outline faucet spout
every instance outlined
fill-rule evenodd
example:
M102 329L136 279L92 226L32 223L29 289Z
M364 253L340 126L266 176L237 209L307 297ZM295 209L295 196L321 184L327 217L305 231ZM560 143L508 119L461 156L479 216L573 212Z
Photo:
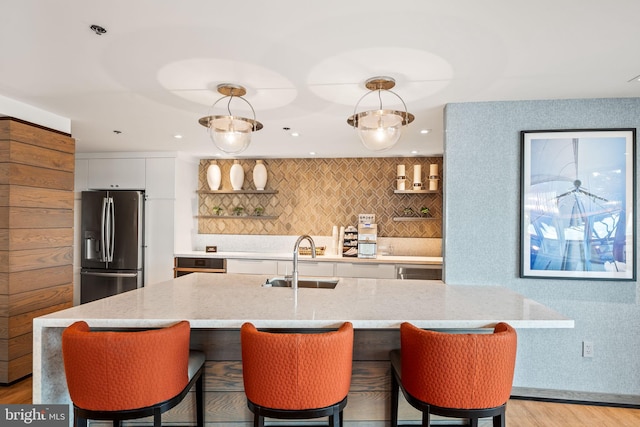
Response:
M294 246L293 253L293 260L292 283L292 289L297 291L298 287L298 255L300 243L304 240L306 240L310 243L311 247L311 252L312 258L316 258L316 251L315 244L312 238L308 235L301 235L296 241Z

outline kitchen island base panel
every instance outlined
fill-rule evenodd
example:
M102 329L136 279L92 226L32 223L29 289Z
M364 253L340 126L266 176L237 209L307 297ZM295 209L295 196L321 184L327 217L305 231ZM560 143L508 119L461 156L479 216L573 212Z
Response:
M388 357L389 350L400 347L400 335L398 329L362 329L354 331L352 380L344 415L345 426L388 426L390 406L390 365ZM239 330L192 330L192 348L204 351L207 355L207 366L205 386L207 409L206 422L221 422L242 421L246 423L233 425L252 426L253 415L247 408L243 385L240 337ZM399 419L404 422L421 421L421 413L413 408L401 396L399 408ZM432 418L434 426L445 420L450 426L452 421L462 426L464 422L434 416ZM326 332L326 329L306 329L302 330L288 329L287 332ZM310 425L317 424L317 420L309 420ZM224 409L216 412L216 407Z
M191 331L191 348L204 351L207 356L205 368L205 425L220 427L232 426L237 427L252 426L253 414L248 410L243 386L240 338L239 329L206 329ZM354 330L354 356L351 387L348 396L348 404L344 411L345 426L386 426L389 416L390 370L388 355L390 349L399 347L399 330ZM43 328L41 340L44 354L48 354L47 359L38 375L33 377L34 403L71 403L68 395L61 354L57 352L46 352L47 348L56 348L61 341L62 328ZM190 392L182 403L163 415L163 422L170 424L194 424L195 392ZM410 406L400 397L399 419L405 421L420 421L421 414ZM152 422L151 418L130 421L130 425L143 425ZM46 382L42 382L42 377L48 378Z

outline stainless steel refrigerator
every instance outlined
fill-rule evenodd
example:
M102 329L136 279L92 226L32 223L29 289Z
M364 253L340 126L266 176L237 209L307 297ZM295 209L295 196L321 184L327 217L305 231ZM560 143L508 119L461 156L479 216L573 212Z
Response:
M138 288L144 285L144 193L140 191L86 191L82 193L81 216L81 235L82 249L80 302L85 303Z

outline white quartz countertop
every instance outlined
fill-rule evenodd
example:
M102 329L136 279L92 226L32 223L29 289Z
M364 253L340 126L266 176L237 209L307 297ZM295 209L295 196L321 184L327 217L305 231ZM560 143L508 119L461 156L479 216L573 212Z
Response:
M324 254L313 258L309 255L299 255L300 262L310 261L319 262L342 262L373 263L380 264L385 263L398 264L442 265L443 257L415 256L404 256L380 255L372 259L352 257L344 257L337 255L332 255ZM208 253L204 251L184 251L186 252L175 253L174 257L187 257L237 259L278 260L293 260L293 252L222 252Z
M261 275L195 273L178 278L50 314L34 319L34 329L53 327L64 327L80 319L87 321L92 327L149 327L166 325L178 320L189 320L192 328L240 328L244 322L251 321L258 327L283 328L333 328L345 321L351 321L355 328L368 329L398 328L401 322L409 321L421 328L444 329L491 327L502 320L517 328L573 328L574 321L535 301L502 287L446 285L441 281L340 278L336 289L317 289L301 288L296 292L289 288L261 287L269 276Z

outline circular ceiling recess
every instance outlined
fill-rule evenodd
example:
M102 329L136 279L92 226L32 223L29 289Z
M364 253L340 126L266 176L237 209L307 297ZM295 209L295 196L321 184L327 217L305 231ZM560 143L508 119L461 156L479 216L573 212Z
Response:
M157 82L168 91L177 96L190 101L205 105L212 105L220 96L216 89L218 84L227 83L242 85L247 91L245 97L253 106L257 110L266 110L278 108L291 104L298 95L298 91L290 81L282 75L267 68L254 64L229 60L212 58L193 58L173 62L163 66L157 71Z
M453 77L453 68L450 63L438 55L422 50L403 47L382 47L378 48L368 48L346 51L325 59L312 68L308 77L308 83L311 91L325 100L346 105L353 105L362 94L366 92L365 81L373 76L383 75L392 77L396 82L394 91L401 94L405 102L427 98L444 89L451 81ZM377 102L373 98L371 102Z

